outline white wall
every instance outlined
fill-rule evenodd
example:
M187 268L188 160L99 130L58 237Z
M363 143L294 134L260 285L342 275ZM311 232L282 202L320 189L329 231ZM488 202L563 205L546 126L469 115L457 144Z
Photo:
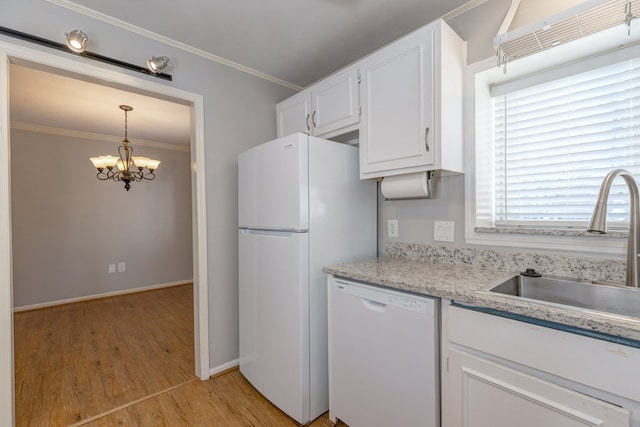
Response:
M208 249L210 364L212 368L235 360L238 356L237 282L237 176L236 158L241 151L275 137L275 103L293 94L291 90L195 55L144 37L95 19L75 13L42 0L20 0L0 3L0 25L48 39L63 42L65 32L80 28L90 36L90 51L142 66L151 55L165 55L171 59L173 82L168 82L134 73L136 77L203 95L204 99L205 126L208 233L206 237ZM2 36L0 40L31 47L53 53L51 50ZM72 54L61 52L55 54L68 57ZM131 73L115 67L118 72ZM78 61L92 61L77 57Z
M156 180L134 183L128 193L121 183L97 180L88 156L115 153L118 144L14 129L11 133L13 282L14 308L149 286L188 281L193 278L191 223L190 153L137 146L132 142L138 154L162 160ZM126 261L126 272L108 274L108 265Z

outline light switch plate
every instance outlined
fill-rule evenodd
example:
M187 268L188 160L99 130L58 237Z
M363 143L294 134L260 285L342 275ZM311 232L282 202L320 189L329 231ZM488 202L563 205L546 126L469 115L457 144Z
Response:
M454 221L434 221L434 241L454 242Z

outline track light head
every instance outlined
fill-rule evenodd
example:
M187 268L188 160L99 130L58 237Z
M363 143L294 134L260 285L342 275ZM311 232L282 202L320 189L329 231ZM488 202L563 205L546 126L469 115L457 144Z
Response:
M74 30L69 33L65 33L66 37L66 44L68 48L72 51L76 53L81 53L86 50L86 46L88 39L87 35L82 31L78 30Z
M166 68L169 63L169 59L165 56L161 56L159 57L153 56L151 59L147 60L147 66L150 71L155 74L160 73Z

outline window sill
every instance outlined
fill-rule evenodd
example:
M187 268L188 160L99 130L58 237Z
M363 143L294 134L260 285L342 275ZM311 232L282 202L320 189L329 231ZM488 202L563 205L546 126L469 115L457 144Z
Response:
M624 231L609 231L605 234L591 233L583 229L544 228L530 227L475 227L475 233L508 234L526 235L547 236L577 236L593 238L628 238L628 232Z
M574 256L593 256L609 258L622 258L626 255L627 233L618 231L606 234L594 234L578 229L552 229L483 227L468 227L465 236L465 243L469 245L475 245L487 247L512 248L528 251L552 251Z

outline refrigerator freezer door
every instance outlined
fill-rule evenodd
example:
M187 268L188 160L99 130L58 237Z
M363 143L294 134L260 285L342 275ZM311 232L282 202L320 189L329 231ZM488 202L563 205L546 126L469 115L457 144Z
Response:
M284 232L274 232L258 230L239 230L239 244L240 266L239 272L240 326L240 371L258 391L278 407L301 424L310 422L309 338L308 233Z
M309 226L308 200L308 134L295 134L265 143L240 154L238 161L239 175L239 227L284 230L307 230Z

